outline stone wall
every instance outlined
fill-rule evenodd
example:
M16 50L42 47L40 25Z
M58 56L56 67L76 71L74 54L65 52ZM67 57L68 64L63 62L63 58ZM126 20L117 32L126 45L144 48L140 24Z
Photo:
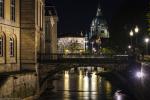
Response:
M35 73L26 73L24 74L20 74L14 75L7 77L3 78L3 81L1 78L2 83L1 81L0 88L0 98L24 98L35 94L36 93L37 85L37 77Z

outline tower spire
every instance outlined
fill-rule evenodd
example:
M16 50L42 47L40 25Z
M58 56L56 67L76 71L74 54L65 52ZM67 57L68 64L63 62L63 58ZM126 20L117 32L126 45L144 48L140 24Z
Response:
M98 6L96 16L101 16L102 14L100 4L98 1Z

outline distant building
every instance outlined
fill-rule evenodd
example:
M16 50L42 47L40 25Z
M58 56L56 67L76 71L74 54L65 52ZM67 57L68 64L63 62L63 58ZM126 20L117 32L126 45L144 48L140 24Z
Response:
M46 6L45 11L45 53L57 53L57 24L58 18L56 10L54 6Z
M91 25L91 29L89 30L91 30L89 36L90 38L95 35L97 35L101 37L102 38L109 38L109 34L107 25L106 21L103 16L101 11L100 7L98 7L96 15L97 16L93 18Z
M91 24L90 31L88 35L89 35L89 43L88 43L90 51L93 52L100 52L101 43L102 45L103 43L102 39L106 39L109 38L109 34L107 25L106 21L103 16L101 11L100 6L99 6L97 10L96 17L94 17Z
M81 53L85 51L85 40L86 38L82 35L84 34L61 34L60 36L59 34L58 41L58 53Z
M22 69L31 69L35 70L35 67L37 63L37 54L43 52L44 46L43 47L44 42L44 38L45 34L44 29L44 22L43 24L44 16L44 4L45 0L0 0L0 72L20 71L18 70Z

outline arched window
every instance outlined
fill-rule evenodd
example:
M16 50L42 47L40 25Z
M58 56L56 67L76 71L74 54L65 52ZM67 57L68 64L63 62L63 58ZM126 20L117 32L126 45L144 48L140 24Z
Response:
M14 56L14 39L12 38L11 37L9 43L10 41L10 56Z
M3 56L3 38L4 37L0 36L0 56Z

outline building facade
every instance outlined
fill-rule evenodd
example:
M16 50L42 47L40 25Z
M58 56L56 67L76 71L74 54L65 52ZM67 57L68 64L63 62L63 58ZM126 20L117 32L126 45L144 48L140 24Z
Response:
M57 24L58 18L56 10L57 9L53 6L46 6L45 11L46 9L45 14L45 53L57 53Z
M21 69L35 69L35 67L37 63L37 57L38 53L42 52L44 48L43 46L45 33L44 30L44 2L46 1L42 0L0 0L0 72L7 72L14 71L18 71Z
M101 37L102 38L109 38L109 34L107 25L106 21L103 16L101 10L101 9L99 6L97 9L96 17L94 17L92 21L91 26L89 37L91 38L92 36L97 35Z
M100 6L97 8L97 12L96 15L93 19L91 23L90 31L88 35L89 39L89 43L88 43L90 51L93 52L100 53L100 49L102 44L103 44L103 41L101 40L108 39L110 37L109 34L108 27L106 21L103 16L102 13Z
M81 53L85 52L85 47L86 49L85 45L86 46L85 44L86 38L83 36L79 34L65 34L67 35L64 34L58 37L58 53Z

